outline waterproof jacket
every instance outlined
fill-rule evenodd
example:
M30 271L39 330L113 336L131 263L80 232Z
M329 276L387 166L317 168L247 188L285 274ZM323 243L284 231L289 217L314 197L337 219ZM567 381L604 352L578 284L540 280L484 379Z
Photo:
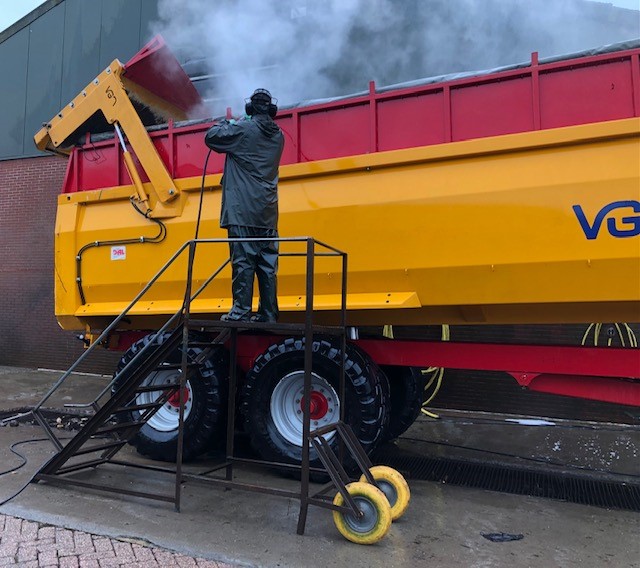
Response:
M236 122L224 120L211 127L204 138L207 146L217 152L226 154L222 182L223 187L220 227L241 226L277 229L278 217L278 170L284 144L284 137L279 127L268 115L260 114Z

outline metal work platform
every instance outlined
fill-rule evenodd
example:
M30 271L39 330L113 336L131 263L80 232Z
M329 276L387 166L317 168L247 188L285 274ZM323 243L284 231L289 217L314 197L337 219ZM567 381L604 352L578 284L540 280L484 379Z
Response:
M182 482L191 481L300 499L300 508L297 532L303 535L309 504L348 514L356 521L363 516L356 501L346 488L351 479L342 463L346 450L371 485L377 485L370 471L372 464L348 425L344 424L345 404L340 405L340 421L311 431L311 383L313 360L314 336L321 335L338 337L343 355L346 350L346 296L347 254L308 237L276 240L283 242L304 244L305 252L280 253L281 257L304 256L306 260L304 323L256 323L244 321L224 321L192 318L192 303L231 261L225 261L194 293L193 288L193 267L197 246L257 239L225 239L193 240L185 243L117 318L113 321L32 410L32 414L48 435L58 452L36 473L33 480L80 487L173 503L176 510L180 511ZM300 465L242 458L235 455L234 445L236 400L238 381L236 360L238 335L247 330L302 337L304 344L304 396L303 409L302 458ZM68 405L93 412L85 424L72 439L63 444L42 413L42 406L56 390L90 354L108 339L144 295L179 258L188 255L184 304L145 344L93 401L80 405ZM229 371L226 430L225 459L215 467L199 474L186 474L183 470L184 428L187 380L193 380L193 371L217 350L229 349ZM172 397L179 400L179 428L175 468L143 465L117 459L118 452L136 436L142 427ZM115 487L75 478L72 474L107 464L170 473L175 479L173 494L153 493L145 490ZM340 263L342 308L335 325L314 325L314 258L319 255L336 257ZM234 480L234 467L238 462L296 471L300 477L300 489L295 491L244 483ZM143 383L149 374L170 369L179 370L179 378L161 385ZM314 494L309 491L311 473L327 474L331 481ZM340 363L339 400L345 400L344 355ZM324 468L310 468L310 448L314 449ZM169 364L166 358L177 350L182 354L180 364ZM332 433L338 440L337 451L326 441L325 436ZM342 503L337 505L328 493L333 489L342 496ZM152 400L140 403L140 395L158 394ZM192 356L194 345L199 347L198 356ZM137 413L138 419L122 419L133 414Z

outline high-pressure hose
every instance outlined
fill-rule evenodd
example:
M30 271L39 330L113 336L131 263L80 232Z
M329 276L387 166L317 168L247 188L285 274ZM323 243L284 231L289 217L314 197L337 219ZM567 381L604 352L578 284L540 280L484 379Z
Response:
M136 203L136 198L132 195L130 202L135 211L150 221L158 225L159 230L157 235L150 237L143 236L136 238L122 239L102 241L94 241L83 246L76 255L76 281L82 305L86 303L86 299L84 293L82 283L82 255L87 249L104 246L115 246L140 243L141 244L147 243L156 244L161 242L165 239L167 232L166 226L161 220L150 217L151 211L148 207L146 211L142 211ZM132 181L136 188L137 200L147 205L148 203L148 197L144 191L141 181L134 164L131 155L126 147L123 136L117 123L114 126L122 148L126 166Z
M435 419L439 419L439 415L427 410L427 406L434 400L440 389L444 378L445 368L441 367L430 367L421 371L422 374L430 377L423 389L424 395L424 400L422 404L421 412L425 415ZM448 324L442 324L441 341L450 341L450 329ZM385 325L383 328L383 336L392 339L394 338L392 325ZM432 391L429 395L425 394L433 387Z
M208 163L212 151L210 148L204 161L201 184L199 203L195 232L194 240L198 239L202 208L203 206L203 198L205 185L205 181Z
M146 237L142 236L137 238L101 241L94 241L83 246L76 255L76 280L82 304L86 303L85 297L82 284L82 256L85 251L90 248L105 246L115 246L140 243L140 244L147 243L156 244L161 242L165 239L167 232L165 224L158 219L151 218L139 209L133 198L130 198L131 204L137 212L152 222L157 224L159 228L158 234L152 237Z
M421 412L425 415L435 419L441 418L439 415L428 410L427 407L436 397L441 387L445 371L445 367L430 367L422 371L422 375L431 375L430 379L424 387L424 391L426 394L435 382L433 390L429 396L425 395L425 399L422 404ZM442 324L441 341L450 341L450 329L448 324Z
M638 348L638 343L637 338L631 327L626 323L614 323L613 325L619 338L622 347L627 347L623 330L626 332L629 347ZM587 328L583 336L581 344L586 346L590 332L593 331L593 345L598 347L598 342L602 329L603 323L591 323ZM615 334L608 333L607 346L611 346Z

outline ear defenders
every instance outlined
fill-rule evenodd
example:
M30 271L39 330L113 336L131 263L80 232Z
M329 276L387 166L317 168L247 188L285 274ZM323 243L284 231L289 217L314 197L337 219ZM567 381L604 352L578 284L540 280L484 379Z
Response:
M268 114L272 119L276 116L278 109L277 105L273 101L272 97L268 90L264 89L256 89L245 105L245 113L250 116L257 114Z

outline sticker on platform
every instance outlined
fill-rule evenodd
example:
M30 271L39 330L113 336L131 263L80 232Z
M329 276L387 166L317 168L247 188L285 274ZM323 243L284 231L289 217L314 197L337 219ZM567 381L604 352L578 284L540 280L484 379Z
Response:
M111 247L111 260L125 260L126 258L126 247L124 246L113 246L115 247Z

